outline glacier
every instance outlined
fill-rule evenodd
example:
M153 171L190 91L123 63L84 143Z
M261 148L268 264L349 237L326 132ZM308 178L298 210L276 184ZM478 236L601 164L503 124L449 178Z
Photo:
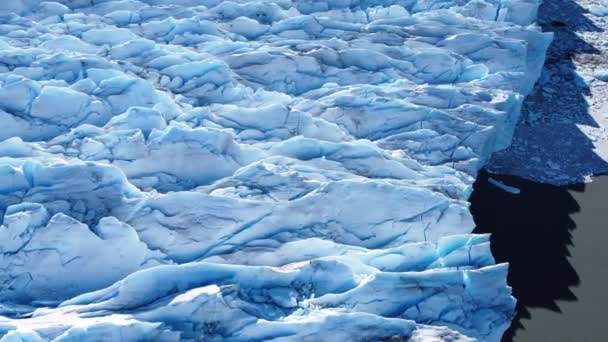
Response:
M487 235L476 235L468 201L476 175L494 152L509 147L523 100L538 79L552 35L534 25L540 0L232 0L13 0L0 2L0 334L3 341L499 341L514 315L515 301L506 282L508 265L494 263Z

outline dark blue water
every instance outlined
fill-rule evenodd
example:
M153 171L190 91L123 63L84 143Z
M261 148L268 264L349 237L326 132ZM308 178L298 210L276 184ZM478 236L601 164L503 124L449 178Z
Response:
M532 341L599 342L607 341L608 316L605 310L608 306L608 177L598 177L592 183L563 187L540 184L513 177L492 177L521 189L521 193L516 195L505 192L488 183L486 174L482 173L475 185L475 190L471 198L471 209L477 224L476 233L492 233L492 249L497 262L509 262L511 266L508 281L518 302L516 318L502 341Z

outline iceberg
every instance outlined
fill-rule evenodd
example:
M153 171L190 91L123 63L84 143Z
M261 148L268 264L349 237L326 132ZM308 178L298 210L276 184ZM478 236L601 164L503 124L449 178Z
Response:
M508 265L494 263L487 235L476 235L468 201L476 175L494 152L509 147L523 100L538 79L551 36L534 25L540 0L323 0L57 0L17 0L0 2L0 200L0 341L499 341L513 317L516 302L506 281Z

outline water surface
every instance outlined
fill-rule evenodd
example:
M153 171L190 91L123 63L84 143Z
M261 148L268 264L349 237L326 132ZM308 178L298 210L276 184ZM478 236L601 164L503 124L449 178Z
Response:
M531 182L513 177L493 177L522 190L519 196L505 192L488 183L488 174L482 174L475 185L475 191L471 197L472 209L477 225L476 233L492 232L492 249L497 262L510 262L509 282L518 301L517 316L503 340L516 342L539 341L606 341L605 329L608 325L608 318L605 313L608 302L608 177L598 177L591 183L565 187L559 187Z

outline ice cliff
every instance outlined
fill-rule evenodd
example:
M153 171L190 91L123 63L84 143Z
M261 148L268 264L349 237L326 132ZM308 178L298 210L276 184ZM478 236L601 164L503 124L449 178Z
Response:
M494 151L508 147L523 99L538 78L551 37L534 26L539 0L258 0L63 0L59 1L15 0L0 2L0 240L0 329L1 341L498 341L513 316L515 301L506 283L507 265L495 265L486 235L471 235L474 225L467 202L475 176Z

